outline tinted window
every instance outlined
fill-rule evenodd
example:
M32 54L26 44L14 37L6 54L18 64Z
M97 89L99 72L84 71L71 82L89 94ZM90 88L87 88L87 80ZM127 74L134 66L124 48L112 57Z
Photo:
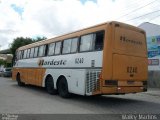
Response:
M63 54L70 53L71 49L71 39L67 39L69 40L64 40L63 44L63 48L62 52Z
M31 58L33 58L34 52L34 48L31 48L30 57Z
M12 70L11 68L6 68L5 71L8 72Z
M19 51L21 52L20 55L20 59L23 59L24 50L21 50L23 51Z
M25 59L27 56L27 50L24 50L24 53L23 58Z
M27 58L29 58L30 53L30 49L28 49L27 52Z
M73 38L71 44L71 53L77 52L78 42L78 38Z
M38 51L38 47L36 47L34 51L34 57L37 57Z
M21 57L22 51L19 51L18 54L17 58L20 59L21 59Z
M38 55L38 56L42 57L40 56L44 56L44 46L42 45L43 46L39 46Z
M104 31L99 31L101 32L97 32L96 35L95 46L95 50L102 50L103 48L104 35Z
M16 54L16 58L17 60L20 59L20 55L21 51L17 51Z
M49 48L48 55L54 55L55 43L51 43L50 45L49 43Z
M85 35L81 37L80 46L80 51L89 51L93 50L93 45L95 36L94 38L94 34L87 34L89 35Z
M57 54L55 55L60 54L61 50L61 42L57 42L56 45L55 50L55 54Z
M48 52L48 44L45 45L44 55L47 56Z

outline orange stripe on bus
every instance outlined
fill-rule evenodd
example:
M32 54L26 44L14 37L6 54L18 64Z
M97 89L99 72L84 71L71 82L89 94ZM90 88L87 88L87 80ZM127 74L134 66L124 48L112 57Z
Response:
M12 75L12 79L15 80L16 80L16 77L18 73L20 73L21 81L25 82L26 84L30 84L38 86L42 86L42 82L45 75L46 69L42 68L35 68L37 69L29 68L14 68Z

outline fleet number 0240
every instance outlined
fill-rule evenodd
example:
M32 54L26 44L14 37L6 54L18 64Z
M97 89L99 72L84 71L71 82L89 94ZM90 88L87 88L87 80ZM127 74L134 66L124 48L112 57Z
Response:
M82 64L84 62L84 58L76 58L75 60L75 64Z

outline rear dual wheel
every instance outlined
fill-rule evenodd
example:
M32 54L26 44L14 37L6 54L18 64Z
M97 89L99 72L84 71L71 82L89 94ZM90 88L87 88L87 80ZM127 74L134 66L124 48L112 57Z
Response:
M54 90L54 85L53 78L51 77L47 77L46 82L46 89L49 94L53 95L57 94L57 90L55 88Z
M58 86L58 92L60 96L64 98L68 98L72 96L71 95L68 90L68 85L67 81L65 77L61 77L58 82L57 88Z

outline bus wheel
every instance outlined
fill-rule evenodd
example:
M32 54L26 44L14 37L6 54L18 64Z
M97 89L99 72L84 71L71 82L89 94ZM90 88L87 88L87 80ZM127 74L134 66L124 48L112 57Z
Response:
M69 98L71 95L68 90L68 85L67 81L65 77L61 77L59 81L58 82L58 91L60 96L64 98Z
M20 74L18 74L16 78L18 85L19 86L24 86L26 84L23 82L21 82Z
M53 95L57 94L57 90L55 89L54 88L53 78L51 77L47 77L46 82L46 89L49 94Z

